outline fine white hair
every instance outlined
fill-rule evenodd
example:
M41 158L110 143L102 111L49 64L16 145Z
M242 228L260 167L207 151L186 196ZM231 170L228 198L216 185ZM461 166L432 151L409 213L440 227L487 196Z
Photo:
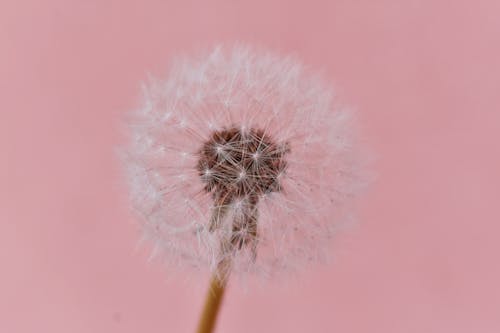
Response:
M326 257L331 239L336 229L350 219L352 199L364 183L361 160L358 145L353 134L352 113L337 102L331 88L292 57L282 57L273 53L243 45L215 47L212 51L189 57L181 57L174 62L167 79L150 79L143 85L143 103L130 117L128 123L132 139L124 151L124 159L133 207L139 215L144 236L154 244L154 252L166 262L183 267L216 269L217 264L229 253L220 251L220 244L231 232L231 224L245 208L241 200L235 200L229 203L220 228L212 232L208 226L215 209L213 196L204 189L205 184L197 166L200 149L215 131L234 126L240 128L242 133L249 129L260 129L279 143L287 143L289 147L286 172L275 174L281 190L259 194L257 226L257 253L253 255L248 247L230 252L234 274L258 273L267 276L296 269L310 262L320 261Z

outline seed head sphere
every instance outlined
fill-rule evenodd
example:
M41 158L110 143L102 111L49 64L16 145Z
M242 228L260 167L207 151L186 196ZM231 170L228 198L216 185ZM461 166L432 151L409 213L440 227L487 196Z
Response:
M144 85L142 106L130 116L128 123L132 137L125 151L124 158L133 206L140 217L144 237L154 244L154 254L171 264L215 271L219 263L229 258L234 274L256 273L267 276L282 272L293 271L310 262L320 261L328 256L332 236L338 228L350 220L352 199L363 185L362 159L355 137L351 112L337 102L331 88L291 57L282 57L266 51L242 45L216 48L209 52L190 57L180 57L172 66L167 79L151 79Z

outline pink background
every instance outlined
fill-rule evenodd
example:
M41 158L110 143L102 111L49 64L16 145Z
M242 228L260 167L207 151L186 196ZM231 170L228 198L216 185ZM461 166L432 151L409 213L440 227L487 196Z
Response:
M342 97L357 107L368 145L379 157L374 166L379 178L360 204L360 226L340 236L335 264L306 272L299 282L290 282L286 288L262 287L245 292L231 285L217 332L500 332L500 206L500 100L500 3L496 1L370 1L198 1L134 1L2 0L0 10L0 332L159 332L193 332L205 291L205 277L192 277L199 285L171 275L158 264L147 262L147 250L135 250L138 234L129 211L114 149L122 139L119 122L124 113L137 104L139 82L150 72L163 74L172 55L221 42L238 40L256 43L286 53L295 53L308 64L322 71L341 88Z

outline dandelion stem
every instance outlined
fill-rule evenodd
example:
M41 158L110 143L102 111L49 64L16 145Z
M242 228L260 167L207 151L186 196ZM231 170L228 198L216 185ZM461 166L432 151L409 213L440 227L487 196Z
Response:
M206 298L205 303L201 317L198 326L197 333L212 333L215 326L216 321L217 317L224 294L227 280L227 273L224 273L224 270L227 270L229 266L227 262L222 262L218 267L218 271L213 274L208 292Z

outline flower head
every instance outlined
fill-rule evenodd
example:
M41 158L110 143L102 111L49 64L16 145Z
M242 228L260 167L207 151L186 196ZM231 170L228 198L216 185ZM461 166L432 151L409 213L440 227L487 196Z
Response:
M206 55L180 59L172 68L167 80L150 80L144 89L144 105L133 114L130 124L132 139L127 149L126 161L133 205L142 216L144 236L153 241L159 254L168 261L188 266L216 268L222 261L230 258L233 272L256 272L271 274L287 268L293 269L302 263L321 259L328 250L328 243L335 229L349 217L347 205L362 183L358 153L352 133L350 112L336 104L330 88L294 60L244 46L227 48L219 47Z

